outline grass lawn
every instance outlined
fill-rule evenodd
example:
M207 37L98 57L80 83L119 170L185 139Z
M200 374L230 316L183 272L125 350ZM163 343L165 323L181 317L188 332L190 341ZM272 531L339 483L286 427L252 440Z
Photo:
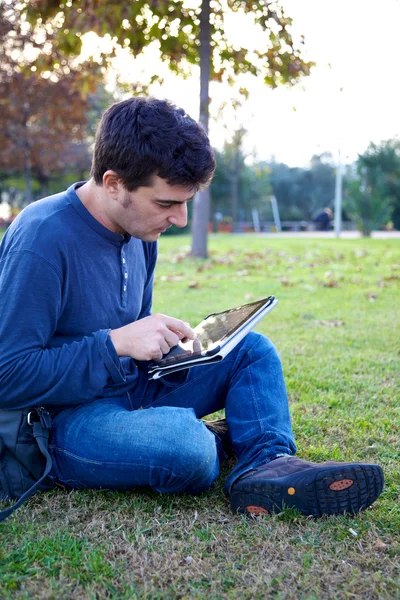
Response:
M280 303L256 328L272 339L278 348L284 365L299 456L319 462L328 459L378 462L384 469L386 482L382 497L369 509L357 516L307 519L290 510L275 516L250 519L231 514L222 484L232 465L223 464L221 476L210 490L197 497L177 495L162 496L147 490L128 492L55 492L35 497L0 527L0 598L87 599L171 599L178 598L299 599L400 599L400 420L399 393L400 350L400 240L359 240L273 239L265 237L219 235L210 237L210 258L205 261L188 259L189 237L164 237L160 242L160 257L156 275L154 310L185 319L194 325L207 314L274 293Z

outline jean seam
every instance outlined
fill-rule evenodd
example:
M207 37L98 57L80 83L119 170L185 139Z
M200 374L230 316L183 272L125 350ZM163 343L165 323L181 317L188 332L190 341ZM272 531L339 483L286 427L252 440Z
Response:
M54 446L48 446L57 452L61 453L73 458L79 462L84 464L88 463L93 464L100 466L104 465L108 467L116 465L117 467L126 466L132 468L139 468L144 466L140 463L128 462L119 462L97 461L92 460L83 458L73 454L63 449L58 448ZM163 465L152 465L151 468L168 473L168 474L181 479L185 479L186 482L190 482L195 481L195 477L189 478L187 477L187 473L182 474L178 472L174 472L170 467L166 467ZM216 458L219 464L220 462L218 456ZM196 474L196 470L194 470L194 474ZM219 471L219 465L218 467L218 473Z
M253 404L257 417L258 420L261 426L262 433L264 433L264 428L262 420L260 416L259 406L258 404L257 397L255 393L252 375L251 371L249 368L248 373L250 384L252 394ZM248 352L249 357L251 357L252 350L251 348Z
M87 463L99 465L105 464L102 462L84 458L76 455L66 450L53 445L49 445L49 449L68 456L77 460L84 463Z

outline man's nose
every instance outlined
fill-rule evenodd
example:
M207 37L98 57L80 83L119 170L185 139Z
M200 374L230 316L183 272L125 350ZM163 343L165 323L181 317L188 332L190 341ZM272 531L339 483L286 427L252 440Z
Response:
M168 219L170 223L176 225L177 227L184 228L187 223L187 206L186 202L181 204L177 204L173 206L173 213Z

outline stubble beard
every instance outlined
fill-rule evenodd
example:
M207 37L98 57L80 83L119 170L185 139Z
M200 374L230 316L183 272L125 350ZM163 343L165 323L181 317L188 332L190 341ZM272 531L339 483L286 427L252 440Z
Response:
M128 209L131 205L132 204L132 200L129 192L126 191L122 200L122 206L124 209Z

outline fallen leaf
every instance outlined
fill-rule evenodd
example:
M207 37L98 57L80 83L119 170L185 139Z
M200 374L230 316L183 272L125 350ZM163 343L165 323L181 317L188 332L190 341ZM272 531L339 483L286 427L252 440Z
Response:
M366 295L371 302L375 301L376 297L377 299L377 294L374 292L368 292Z
M183 276L177 275L170 275L166 276L162 276L160 277L160 281L166 282L164 281L172 282L181 281L183 278Z
M358 249L357 248L354 252L354 256L358 258L364 257L368 254L367 251Z
M171 262L174 263L178 263L183 261L189 255L186 253L179 253L173 256L172 255Z
M385 276L382 278L386 281L400 280L400 276L398 275L388 275L390 276Z
M339 283L336 281L332 279L331 279L327 281L322 285L325 287L334 288L339 287Z
M329 321L321 320L317 320L316 323L324 326L335 327L339 327L344 326L344 322L339 320L333 320Z
M286 287L290 287L294 286L294 283L285 278L282 278L280 281L281 285Z
M382 540L378 538L375 542L375 548L378 549L385 549L387 546L387 544L382 541Z
M189 282L188 287L189 288L193 289L197 289L199 287L198 282L194 281L190 281L192 282Z

